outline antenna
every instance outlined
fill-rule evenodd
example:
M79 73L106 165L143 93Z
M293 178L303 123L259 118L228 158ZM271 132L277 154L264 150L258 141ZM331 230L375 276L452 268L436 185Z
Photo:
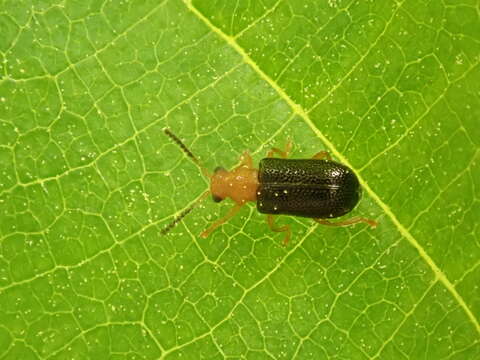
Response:
M180 213L179 215L175 217L173 221L171 222L160 231L160 234L163 235L167 234L170 230L174 227L187 215L199 204L199 202L203 200L210 192L209 190L201 194L200 198L187 208L181 212Z
M172 228L176 225L188 214L193 210L196 204L193 204L193 205L183 211L170 223L160 231L160 234L163 235L167 234Z
M183 150L185 154L193 160L196 165L200 168L202 172L206 177L211 178L212 176L210 172L204 167L202 166L197 158L187 147L180 139L167 128L164 128L163 130L167 136L168 136Z
M164 128L163 130L165 134L171 138L182 150L186 155L192 159L195 164L199 167L202 172L206 177L211 178L212 176L210 172L206 168L202 166L197 158L177 136L171 132L168 128ZM210 194L210 190L207 190L191 205L174 218L169 224L160 231L161 235L165 235L173 228L187 215L209 194Z

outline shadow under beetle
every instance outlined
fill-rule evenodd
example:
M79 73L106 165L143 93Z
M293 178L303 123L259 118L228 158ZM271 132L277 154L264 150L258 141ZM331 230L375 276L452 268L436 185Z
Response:
M275 224L273 215L284 214L311 218L321 224L331 226L346 226L362 222L373 227L377 227L377 221L361 217L354 217L338 222L331 222L327 219L340 217L352 211L357 204L361 196L361 188L357 177L350 168L332 160L328 153L324 151L319 152L310 159L288 159L288 155L291 149L291 142L288 142L285 151L273 147L267 154L267 158L261 159L258 169L254 168L252 159L248 152L244 152L240 159L240 165L230 171L218 166L212 174L200 164L198 160L188 148L166 127L164 131L199 167L204 175L210 179L210 189L201 196L199 201L211 193L214 202L219 202L229 197L236 203L226 215L215 222L200 235L205 238L213 231L238 213L242 206L249 201L255 201L259 212L267 214L267 223L272 231L285 233L284 244L287 244L291 236L290 225L279 226ZM164 235L196 206L197 202L185 210L162 231ZM280 158L273 157L276 153Z

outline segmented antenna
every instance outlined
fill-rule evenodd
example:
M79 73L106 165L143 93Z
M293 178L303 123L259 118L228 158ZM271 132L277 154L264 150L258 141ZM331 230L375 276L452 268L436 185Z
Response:
M185 154L190 157L201 170L204 175L209 178L212 176L208 170L202 166L197 158L187 147L180 139L167 128L163 128L164 132L168 136L183 150Z
M173 221L163 228L160 232L161 236L166 234L174 227L187 215L208 195L210 194L210 193L209 189L202 194L198 200L194 202L191 206L181 212Z
M199 161L196 157L177 136L171 132L168 128L164 128L163 130L165 134L171 138L194 162L201 170L203 174L209 178L213 177L212 176L207 169L202 166ZM164 228L160 231L161 235L165 235L183 219L187 215L197 206L199 202L203 200L206 196L210 194L209 189L202 194L198 200L189 207L181 212L175 219Z
M183 211L170 223L164 228L160 231L160 234L163 235L167 234L170 230L174 227L188 214L195 208L196 204L195 202L193 205Z
M184 145L182 141L167 128L163 128L164 132L184 151L194 162L198 164L199 162L198 160L192 152Z

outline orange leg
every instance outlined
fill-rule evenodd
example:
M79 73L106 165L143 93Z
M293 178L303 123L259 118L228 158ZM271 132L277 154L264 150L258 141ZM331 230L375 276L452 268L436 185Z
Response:
M363 223L367 223L370 227L374 228L379 224L375 221L370 219L359 217L353 217L340 222L330 222L329 220L321 219L313 219L317 222L323 225L332 226L347 226L363 222Z
M311 158L319 160L325 159L332 160L331 156L330 155L327 151L320 151Z
M207 238L211 232L212 232L227 221L236 215L243 205L244 204L236 204L233 208L232 207L226 215L215 222L209 227L204 231L199 235L203 238Z
M273 148L267 153L267 157L273 157L273 156L275 153L281 157L283 158L287 158L292 148L292 141L290 140L288 140L284 151L281 150L277 148Z
M267 222L271 230L275 232L286 232L283 243L286 246L288 243L291 236L291 232L290 227L289 225L286 225L279 227L275 224L273 215L267 215Z
M237 168L243 167L245 166L250 169L254 168L253 167L253 161L248 151L244 151L244 152L240 158L240 164Z

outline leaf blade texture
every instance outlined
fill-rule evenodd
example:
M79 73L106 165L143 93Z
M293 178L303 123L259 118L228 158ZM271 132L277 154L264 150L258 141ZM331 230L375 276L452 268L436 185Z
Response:
M0 359L119 358L383 359L474 359L480 356L479 240L480 186L479 141L480 95L480 22L475 1L286 1L171 0L115 2L0 2L0 80ZM292 156L306 158L324 149L357 172L364 191L362 200L352 214L375 218L381 224L374 231L361 224L350 228L325 228L307 219L279 217L276 224L290 224L294 233L289 246L281 246L282 234L272 233L254 206L244 206L241 213L204 240L198 235L233 204L205 201L164 237L160 230L200 197L209 185L195 164L161 132L164 126L176 133L208 169L234 167L247 149L257 163L272 146L283 148L290 137L294 144Z

